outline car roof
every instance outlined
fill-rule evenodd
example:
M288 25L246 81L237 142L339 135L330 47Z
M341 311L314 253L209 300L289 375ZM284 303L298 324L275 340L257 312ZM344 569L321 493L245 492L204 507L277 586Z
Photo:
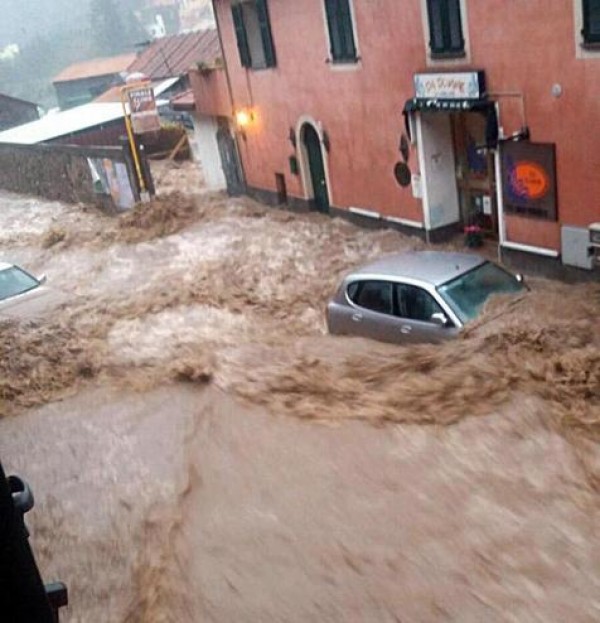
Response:
M9 263L3 262L0 261L0 270L4 270L10 268L11 268L15 265Z
M374 262L357 269L347 276L345 280L350 280L367 275L385 278L405 278L419 280L437 286L442 284L486 262L486 260L480 256L474 254L433 251L420 251L388 255Z

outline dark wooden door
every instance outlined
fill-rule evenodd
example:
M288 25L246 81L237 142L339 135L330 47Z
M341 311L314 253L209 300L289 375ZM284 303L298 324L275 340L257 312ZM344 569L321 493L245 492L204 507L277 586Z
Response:
M230 129L228 120L224 119L220 119L217 134L217 142L222 166L226 181L228 194L233 195L241 195L244 191L244 182L237 146Z
M329 210L329 200L328 191L320 139L315 129L309 124L305 124L303 131L303 140L305 145L308 158L309 171L313 190L313 198L315 206L319 211L326 212Z

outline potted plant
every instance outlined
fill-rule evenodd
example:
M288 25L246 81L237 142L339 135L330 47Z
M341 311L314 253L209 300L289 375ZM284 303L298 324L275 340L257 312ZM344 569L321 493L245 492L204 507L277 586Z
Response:
M465 238L465 245L470 248L477 248L483 246L483 229L478 225L474 224L468 226L464 228Z

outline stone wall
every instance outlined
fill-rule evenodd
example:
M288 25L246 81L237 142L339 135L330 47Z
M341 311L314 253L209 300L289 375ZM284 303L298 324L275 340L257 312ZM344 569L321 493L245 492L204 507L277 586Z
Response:
M103 147L86 147L51 145L20 145L0 143L0 188L14 192L40 196L47 199L73 203L85 203L94 204L110 211L117 211L129 207L140 200L139 187L131 153L126 146ZM153 193L153 186L147 162L142 158L145 173L146 185ZM116 183L116 176L111 180L106 177L106 171L120 171L121 188ZM100 172L101 179L91 173L90 160L96 164L95 170Z

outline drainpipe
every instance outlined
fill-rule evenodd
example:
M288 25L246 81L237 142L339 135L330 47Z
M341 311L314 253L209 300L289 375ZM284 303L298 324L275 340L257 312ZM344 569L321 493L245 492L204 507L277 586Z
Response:
M497 204L498 226L499 243L498 246L498 260L502 262L502 249L506 241L506 227L504 213L501 162L501 158L499 146L495 149L494 157L494 161L496 184L496 198Z

